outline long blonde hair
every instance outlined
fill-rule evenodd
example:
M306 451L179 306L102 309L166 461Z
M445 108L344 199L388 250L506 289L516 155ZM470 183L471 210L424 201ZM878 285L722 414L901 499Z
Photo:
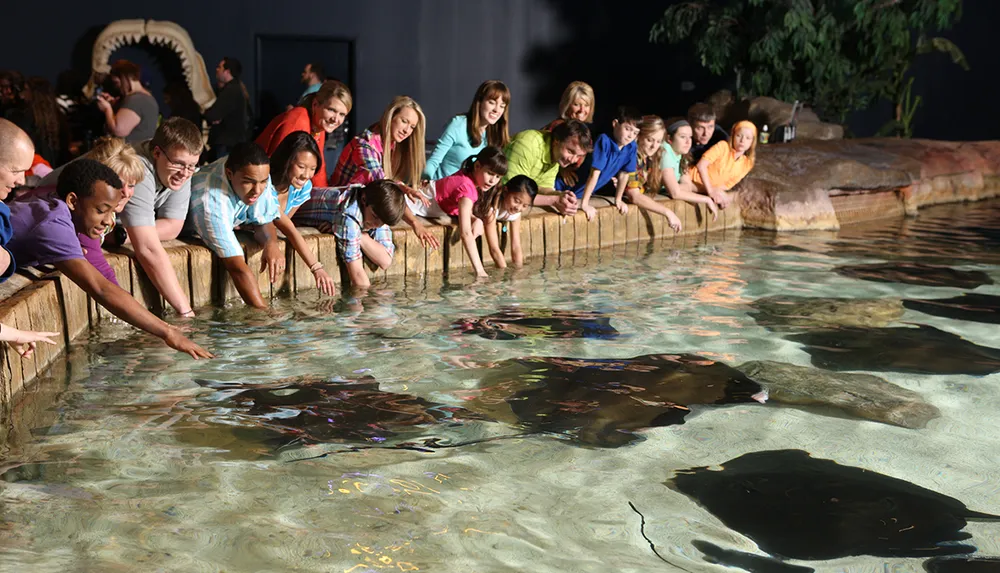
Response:
M425 148L425 116L419 104L409 96L396 96L385 110L379 122L379 133L382 139L383 153L382 164L386 179L398 180L412 187L417 187L420 183L420 179L426 163ZM409 137L393 149L393 143L391 133L391 123L396 114L404 107L408 107L414 110L418 116L418 121ZM393 156L398 152L398 158Z
M485 127L488 145L504 148L510 141L508 124L511 95L509 89L501 80L489 80L482 83L477 90L469 110L466 115L468 136L473 148L482 144L481 133ZM505 105L504 112L495 124L486 126L481 114L481 107L486 100L501 98Z
M144 165L133 147L127 143L121 138L109 136L104 136L97 140L87 155L88 158L100 162L114 171L124 183L134 185L142 181L145 175Z
M580 81L573 81L567 86L562 95L559 106L559 117L563 119L567 119L567 113L574 102L578 99L582 99L590 103L590 112L584 123L589 123L593 121L594 112L596 107L596 102L593 88L587 83Z
M639 160L637 164L637 178L643 182L644 192L653 195L657 194L662 186L662 179L660 165L663 149L661 144L651 157L643 157L641 149L637 151ZM642 116L639 127L638 141L644 137L659 130L663 131L666 138L666 132L664 122L659 116L653 115Z

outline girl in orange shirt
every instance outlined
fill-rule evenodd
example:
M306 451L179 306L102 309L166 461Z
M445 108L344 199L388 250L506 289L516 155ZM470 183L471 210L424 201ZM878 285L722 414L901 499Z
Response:
M739 122L732 128L730 141L721 141L706 151L699 162L691 171L691 179L699 191L706 194L713 199L720 209L725 209L732 201L729 191L751 171L754 165L757 140L757 129L753 123L745 120Z

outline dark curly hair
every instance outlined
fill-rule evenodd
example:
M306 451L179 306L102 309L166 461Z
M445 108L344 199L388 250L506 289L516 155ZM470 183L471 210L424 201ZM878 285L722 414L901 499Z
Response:
M103 181L112 187L120 190L124 187L121 179L111 168L97 161L86 158L81 158L67 164L58 177L56 189L59 196L64 200L71 192L80 197L88 197L93 195L95 183Z
M233 172L235 172L249 165L270 165L270 160L265 151L261 146L253 142L243 142L237 144L231 149L230 153L225 162L225 168Z

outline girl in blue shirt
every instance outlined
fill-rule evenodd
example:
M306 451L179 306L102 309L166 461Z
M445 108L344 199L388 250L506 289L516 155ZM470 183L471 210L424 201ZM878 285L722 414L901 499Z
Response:
M479 86L468 112L453 117L438 140L432 153L426 163L423 179L428 181L441 179L458 171L466 159L476 155L488 145L504 149L510 140L508 128L510 91L503 82L496 80L488 80Z
M298 253L313 274L319 289L325 294L332 296L335 292L335 284L332 278L324 269L291 220L297 209L310 198L312 189L312 177L322 166L322 155L314 138L306 131L295 131L284 138L270 157L272 183L278 195L280 210L280 218L274 221L275 227L284 234L292 248Z

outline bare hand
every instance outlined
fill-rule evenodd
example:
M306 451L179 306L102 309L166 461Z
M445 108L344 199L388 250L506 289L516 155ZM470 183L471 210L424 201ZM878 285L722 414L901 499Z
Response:
M586 205L582 205L580 209L584 212L586 216L588 221L593 221L596 216L596 209L588 204L584 204Z
M181 352L188 354L195 359L208 358L215 358L215 356L190 340L183 335L178 329L171 327L168 333L164 338L164 342L170 347Z
M96 100L96 103L99 110L105 113L112 110L112 100L111 96L105 93L101 93Z
M719 209L724 209L729 205L730 200L727 193L723 190L713 190L709 192L710 198L717 204Z
M440 248L440 243L436 236L432 233L422 224L418 224L414 229L414 233L426 249L434 250Z
M555 209L560 213L564 215L574 215L579 208L578 200L575 194L571 192L565 192L554 205Z
M406 195L412 199L419 201L426 207L429 208L431 204L429 198L420 191L409 186L400 184L400 186L404 193Z
M713 222L718 220L718 208L713 200L710 200L706 205L709 210L713 216Z
M616 199L615 205L619 212L624 215L628 213L629 207L622 199Z
M321 268L314 272L314 277L318 287L322 292L328 296L334 296L336 291L334 280L332 278L325 270Z
M283 273L285 269L285 258L278 247L276 243L269 243L264 246L261 261L261 266L259 272L263 272L266 268L269 272L271 284L275 284Z
M0 331L2 331L3 339L12 344L26 344L40 342L44 342L50 344L55 344L51 337L59 336L61 333L55 332L33 331L21 330L4 325Z
M674 232L680 232L682 228L681 222L679 218L672 212L668 211L667 214L668 224Z

